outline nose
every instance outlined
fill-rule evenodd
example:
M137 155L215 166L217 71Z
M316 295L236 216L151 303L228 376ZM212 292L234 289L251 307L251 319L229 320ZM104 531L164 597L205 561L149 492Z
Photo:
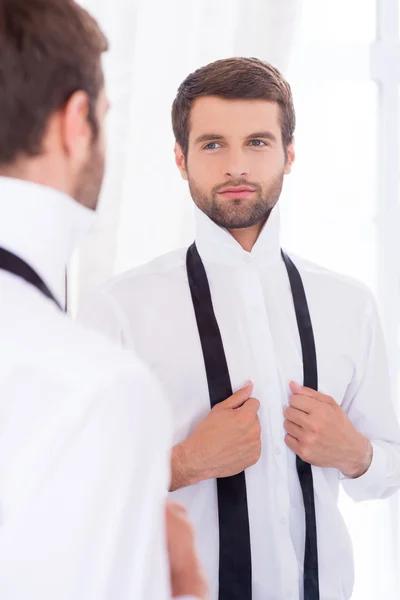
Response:
M227 162L225 166L225 177L235 179L245 177L249 175L249 166L246 159L244 152L240 150L231 150L227 157Z

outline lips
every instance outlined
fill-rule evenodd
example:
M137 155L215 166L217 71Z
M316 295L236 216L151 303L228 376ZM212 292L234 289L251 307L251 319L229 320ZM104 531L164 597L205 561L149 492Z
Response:
M239 186L237 187L231 187L223 189L220 193L224 194L227 193L246 193L244 192L250 193L254 192L254 189L250 187L244 186Z
M236 187L232 187L226 188L219 192L222 197L228 199L235 199L246 198L252 195L256 191L252 188L247 186L240 186Z

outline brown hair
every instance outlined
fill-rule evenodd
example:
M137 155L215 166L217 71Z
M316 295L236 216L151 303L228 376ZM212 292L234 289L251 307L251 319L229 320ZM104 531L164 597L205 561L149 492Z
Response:
M72 0L0 0L0 165L11 165L19 155L36 156L41 153L43 140L49 116L62 107L75 91L85 91L89 98L89 120L96 138L98 130L95 108L99 93L104 83L100 59L102 53L108 49L107 40L94 19L81 7Z
M192 105L197 98L204 96L216 96L227 99L262 99L278 103L281 109L281 124L283 144L286 150L293 139L296 121L291 88L280 72L274 66L255 58L229 58L214 62L197 70L186 78L179 88L172 109L172 118L174 134L185 155L187 155L190 129L190 113Z

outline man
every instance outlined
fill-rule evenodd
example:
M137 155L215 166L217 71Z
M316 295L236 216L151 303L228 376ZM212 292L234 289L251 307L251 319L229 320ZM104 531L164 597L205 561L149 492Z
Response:
M93 19L71 0L0 0L0 460L0 597L4 600L161 600L172 596L206 598L205 584L194 549L193 534L182 508L171 503L167 508L169 567L165 526L165 500L169 477L169 415L165 401L146 369L134 357L71 321L63 313L65 265L74 247L93 221L104 172L104 120L108 108L101 65L101 55L108 43Z
M353 559L349 537L337 506L339 482L356 501L387 497L400 486L400 432L390 397L388 370L380 326L371 294L358 283L297 258L292 259L280 249L278 203L285 175L289 173L294 161L295 114L289 85L275 68L256 59L236 58L214 62L190 75L180 87L172 110L176 162L196 205L196 243L191 248L165 255L146 266L121 275L92 294L81 314L83 319L135 351L159 374L173 410L174 432L171 491L187 508L195 526L213 600L350 599L353 586Z

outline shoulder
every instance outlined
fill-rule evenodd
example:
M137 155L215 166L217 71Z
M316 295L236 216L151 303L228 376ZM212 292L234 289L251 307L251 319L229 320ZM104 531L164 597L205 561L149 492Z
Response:
M161 298L167 298L180 291L187 282L186 267L186 247L161 256L142 266L124 272L103 283L90 292L83 302L81 313L85 312L85 321L90 323L90 314L87 320L87 313L94 307L96 311L103 309L106 314L111 311L123 324L124 320L124 309L130 306L140 304L141 306L155 302Z
M125 287L137 284L142 285L148 282L165 279L178 275L185 269L186 259L187 248L182 248L156 258L144 265L131 269L120 274L100 286L99 290L112 295L117 294L119 290Z
M18 325L13 330L13 340L16 350L13 354L13 361L29 367L29 372L38 374L35 379L40 375L41 379L79 398L96 395L101 389L109 389L123 381L139 392L157 386L147 368L133 352L123 349L103 334L91 329L56 309L50 304L44 307L42 303L41 317L35 320L27 316L20 319Z
M335 300L340 306L345 305L349 307L359 308L364 307L365 310L373 311L375 308L375 301L372 293L368 286L355 278L339 273L297 256L291 253L287 253L299 271L307 292L318 298L322 301L325 299Z
M7 305L7 318L4 312L0 316L0 326L5 342L0 363L0 380L7 382L10 375L19 373L19 392L22 398L34 398L38 412L55 410L59 408L78 416L84 414L88 406L105 405L112 411L114 406L123 403L127 406L133 403L129 413L141 418L143 411L147 414L156 406L161 415L165 412L163 396L156 381L148 369L133 352L123 350L103 335L91 330L62 313L51 303L38 294L29 294L28 301L21 311L21 305ZM145 411L142 406L143 400L147 401Z

